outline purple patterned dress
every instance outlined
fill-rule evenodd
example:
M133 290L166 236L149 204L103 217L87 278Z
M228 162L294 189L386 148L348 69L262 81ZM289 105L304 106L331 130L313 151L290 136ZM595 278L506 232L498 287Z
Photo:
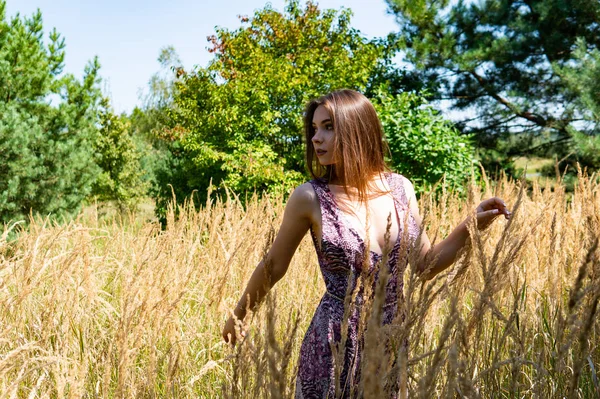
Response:
M304 338L300 351L295 395L296 399L313 398L333 398L335 394L333 355L330 344L341 341L341 325L344 313L344 300L350 273L352 273L352 283L354 288L363 265L365 245L362 238L348 222L338 207L326 181L322 180L310 180L320 203L322 219L322 240L320 246L311 227L311 234L326 287L326 292L319 304ZM408 200L404 188L405 177L394 173L384 173L393 195L400 231L394 247L389 255L388 266L391 273L386 292L386 300L383 310L383 324L392 322L397 309L396 302L398 290L402 290L403 285L402 276L404 270L397 270L401 238L403 234L404 215L408 208ZM341 370L341 381L350 381L355 384L360 378L360 344L358 340L358 311L354 311L350 316L343 366ZM409 214L407 235L413 243L420 231L413 217ZM381 260L381 255L370 250L371 266ZM350 397L350 388L347 382L343 391L343 397Z

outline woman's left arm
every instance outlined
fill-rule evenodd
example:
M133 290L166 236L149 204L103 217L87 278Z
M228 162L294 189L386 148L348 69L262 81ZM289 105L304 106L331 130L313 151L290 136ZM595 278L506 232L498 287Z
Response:
M453 264L459 251L463 248L469 235L467 226L470 216L455 228L447 238L432 247L429 239L424 228L421 234L420 240L417 240L421 247L419 251L417 270L421 273L426 272L425 278L430 279ZM493 222L499 215L504 215L507 220L511 215L505 203L499 198L495 197L482 201L476 209L477 225L478 229L483 230ZM418 205L412 184L406 179L405 182L405 190L408 197L410 210L420 229L422 224L422 219L419 212Z

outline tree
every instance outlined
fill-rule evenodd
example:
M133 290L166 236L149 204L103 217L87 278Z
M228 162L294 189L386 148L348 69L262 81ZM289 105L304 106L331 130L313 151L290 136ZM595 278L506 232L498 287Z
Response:
M560 152L573 137L573 130L588 135L596 133L598 121L591 118L589 103L578 102L580 95L559 71L582 59L578 56L578 40L585 40L586 50L593 55L600 43L600 3L596 0L484 0L480 2L422 0L417 2L408 0L386 0L392 13L396 15L400 28L399 36L409 62L437 87L435 98L449 100L455 110L469 110L476 115L462 120L462 129L474 133L479 146L499 150L507 156L529 154L549 147Z
M443 119L439 113L430 105L426 101L423 96L407 92L394 96L383 92L378 95L375 105L383 125L386 137L391 153L390 163L393 168L407 177L414 183L417 192L424 192L444 178L446 184L461 192L465 182L471 175L475 160L474 148L470 136L462 135L450 122Z
M46 214L62 215L77 211L82 202L91 191L91 187L100 171L94 160L92 148L96 132L97 110L100 96L98 72L100 66L96 58L86 67L82 81L69 74L63 74L65 42L55 30L50 33L48 46L44 45L41 11L28 18L17 15L7 22L4 0L0 0L0 155L0 220L4 222L26 218L30 211Z
M157 60L160 65L160 71L152 75L148 83L148 91L141 93L140 98L143 101L143 110L155 110L162 111L171 105L173 100L175 87L174 83L176 75L174 73L179 73L183 71L181 59L173 46L165 46L160 49Z
M573 53L573 59L568 63L562 66L558 65L555 68L556 73L559 75L565 84L565 91L572 94L575 100L575 106L581 114L586 116L585 120L591 122L584 130L596 134L600 134L600 49L593 46L588 46L584 39L580 38L577 41L577 46Z
M172 105L174 96L176 73L181 70L181 61L173 46L167 46L160 49L158 60L161 69L150 78L146 92L141 93L140 98L143 107L136 107L128 117L128 121L132 138L135 143L137 151L141 156L139 160L140 168L143 172L142 178L148 189L148 193L153 196L158 192L158 180L171 180L166 176L171 173L167 169L171 161L170 142L161 139L160 133L166 126L169 120L167 111Z
M581 114L586 116L587 123L580 132L574 128L571 132L572 141L563 152L568 152L573 155L565 158L565 162L569 164L572 171L576 171L576 163L594 169L600 169L600 51L596 48L590 48L581 37L577 42L577 47L573 54L573 61L561 67L557 65L555 69L557 73L565 83L565 90L572 94L574 98L574 106Z
M101 201L116 201L121 210L135 207L141 198L147 194L147 182L143 180L143 171L140 167L140 160L142 155L138 150L130 133L131 125L127 117L115 115L107 99L103 99L99 119L100 128L93 147L97 157L95 162L103 170L93 185L91 194Z
M287 1L283 14L268 6L256 12L253 17L240 17L242 26L236 30L218 29L216 35L209 37L211 45L209 49L215 56L208 66L188 73L179 69L173 106L170 112L170 126L163 130L163 138L171 144L173 159L162 180L162 191L158 197L159 211L172 197L170 183L180 200L197 189L201 201L211 180L221 190L226 186L239 193L250 190L269 191L286 190L304 179L302 112L307 101L335 89L350 88L365 91L375 70L381 61L384 46L380 42L368 41L356 30L350 27L351 11L320 10L310 1L302 8L298 1Z

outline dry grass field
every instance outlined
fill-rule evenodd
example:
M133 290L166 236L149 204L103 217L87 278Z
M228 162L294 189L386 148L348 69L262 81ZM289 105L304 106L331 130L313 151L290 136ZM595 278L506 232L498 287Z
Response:
M155 223L137 223L130 220L104 220L89 211L68 224L56 225L41 219L32 220L26 230L19 225L6 225L0 243L0 398L110 398L151 397L256 398L293 396L295 371L299 346L324 289L311 240L305 237L286 275L244 327L248 335L234 350L222 343L221 328L278 227L284 206L280 198L249 199L244 207L233 197L196 209L184 207L176 221L172 212L165 230ZM517 182L504 180L471 185L467 200L446 192L436 200L425 196L420 200L430 238L444 238L484 197L501 196L515 215L510 221L499 220L481 234L472 229L472 240L453 267L431 282L423 282L408 268L404 276L404 300L399 303L404 317L385 327L379 325L378 293L363 316L365 355L363 378L357 392L368 398L387 397L385 380L400 380L400 397L538 398L600 398L600 318L597 313L600 294L600 184L596 176L581 176L574 193L567 197L560 182L548 189L537 186L523 187ZM7 239L9 230L19 232L14 240Z

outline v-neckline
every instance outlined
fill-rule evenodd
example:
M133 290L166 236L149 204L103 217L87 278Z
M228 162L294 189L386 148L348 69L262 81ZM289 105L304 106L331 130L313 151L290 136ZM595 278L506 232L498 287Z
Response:
M324 183L327 192L330 197L338 221L346 226L349 231L356 237L364 250L366 250L366 237L361 236L351 223L347 215L342 212L337 202L335 197L331 191L328 182ZM400 228L400 222L398 208L396 204L397 200L393 192L390 176L390 173L384 172L385 179L390 189L390 193L392 194L393 204L398 226L398 235L394 245L391 250L393 251L398 244L400 240L401 233ZM369 252L380 258L383 257L383 253L381 253L374 251L369 248Z

